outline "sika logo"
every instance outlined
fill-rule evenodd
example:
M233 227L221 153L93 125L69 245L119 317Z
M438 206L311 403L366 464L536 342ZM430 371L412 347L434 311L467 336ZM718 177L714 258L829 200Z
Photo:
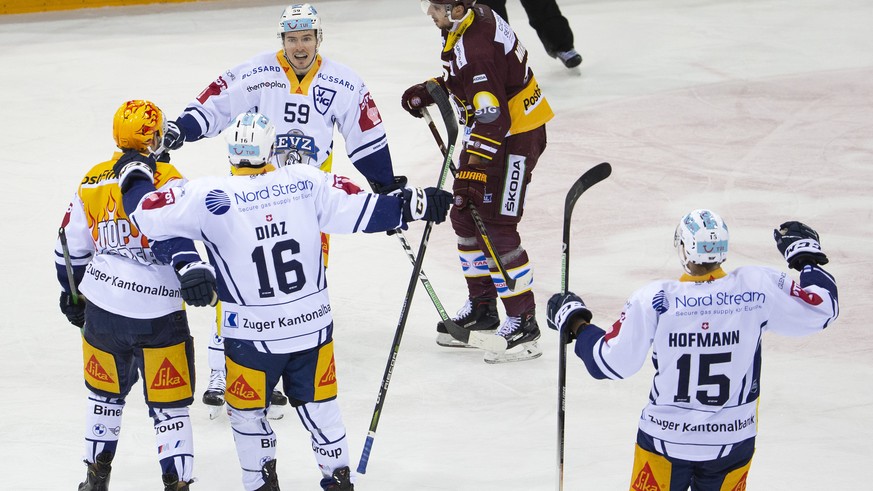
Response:
M731 491L746 491L747 488L746 485L747 480L748 472L747 472L742 475L742 476L737 484Z
M648 463L645 463L644 466L640 472L636 477L631 487L631 491L661 491L661 487L654 477L652 472Z
M238 398L245 401L253 401L260 400L256 390L246 381L242 375L241 375L227 387L227 391Z
M150 387L151 389L160 390L176 389L187 385L184 379L178 371L168 359L165 357Z
M101 365L94 355L92 355L85 367L86 372L92 377L97 380L102 382L111 383L115 383L108 374L104 367Z
M328 367L325 373L319 381L318 386L321 387L332 385L336 383L336 378L335 359L332 357Z

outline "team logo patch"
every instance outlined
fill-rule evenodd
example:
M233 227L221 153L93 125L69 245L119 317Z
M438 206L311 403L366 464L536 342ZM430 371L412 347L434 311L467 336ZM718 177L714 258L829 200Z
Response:
M215 215L222 215L229 211L231 204L229 197L224 191L217 189L207 192L205 200L206 207L209 212Z
M219 95L222 91L227 89L228 85L226 81L221 76L213 82L197 96L197 100L203 105L209 97Z
M143 210L149 210L158 209L176 202L176 197L172 188L165 191L157 191L150 194L144 199L141 206Z
M313 102L316 109L320 114L325 115L332 104L336 94L336 91L331 89L325 88L317 84L313 89Z
M363 190L359 187L348 178L344 176L335 175L334 178L333 187L344 191L350 195L354 195L359 193Z
M824 301L821 297L815 293L806 291L794 282L792 282L790 293L791 295L799 298L808 304L815 306L819 305Z
M655 478L651 469L648 463L645 463L643 467L635 478L631 488L632 491L662 491L662 489Z
M360 105L360 111L359 126L362 132L374 128L382 122L381 116L369 92L364 95Z
M670 306L669 301L664 291L660 290L653 298L652 302L652 306L655 311L659 314L663 314L668 311Z

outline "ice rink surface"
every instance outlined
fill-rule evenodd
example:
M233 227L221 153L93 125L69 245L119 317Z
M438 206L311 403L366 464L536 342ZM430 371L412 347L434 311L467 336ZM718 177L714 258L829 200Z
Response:
M683 212L703 206L720 212L731 228L731 252L725 269L751 264L785 267L771 237L773 226L794 218L817 228L840 288L841 318L824 333L803 339L765 335L758 446L747 489L775 491L848 490L869 487L869 460L873 452L873 339L867 316L873 309L873 199L873 38L870 0L734 0L563 0L559 4L573 27L584 64L572 73L546 55L516 0L508 0L510 20L528 49L535 73L557 116L548 125L549 145L534 174L521 231L534 266L544 355L538 360L494 366L483 363L481 351L440 349L434 342L437 314L424 291L417 290L366 474L357 479L360 490L555 490L558 340L545 326L545 301L559 286L562 205L567 188L583 171L602 160L613 163L613 176L581 197L574 212L570 287L585 298L600 325L612 325L630 292L652 280L681 273L672 244L672 231ZM0 282L3 286L0 355L0 462L5 470L0 489L72 490L85 474L82 458L85 401L79 333L59 312L52 250L59 223L83 172L112 153L111 116L124 99L145 98L157 102L171 118L224 70L263 50L279 48L274 28L284 3L227 1L0 17L0 124L8 186L0 198L4 230L0 248ZM440 158L426 126L399 109L400 94L408 86L440 73L438 32L413 0L332 1L315 2L325 24L321 54L351 66L363 76L383 115L397 172L421 186L436 183ZM330 274L340 392L353 466L360 456L411 269L396 239L380 235L333 236ZM623 382L600 382L589 378L578 358L569 358L565 489L605 491L628 489L637 419L648 394L652 366ZM211 422L199 398L208 375L205 356L212 311L190 309L200 379L192 412L195 435L197 491L241 490L239 469L227 417ZM138 384L129 398L112 479L112 491L161 488L152 427ZM292 412L273 425L278 437L278 472L283 489L316 490L319 477L305 432ZM434 229L424 268L446 308L453 312L466 298L451 229L447 223ZM220 139L187 144L172 159L189 178L228 172ZM334 170L361 182L338 137ZM422 226L416 223L406 235L416 245Z

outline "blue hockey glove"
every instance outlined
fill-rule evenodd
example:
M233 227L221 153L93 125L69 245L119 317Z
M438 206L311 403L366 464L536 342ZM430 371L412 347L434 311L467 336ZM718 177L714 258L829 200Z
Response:
M181 267L177 273L180 281L181 296L186 303L192 306L202 307L207 305L213 306L217 303L216 284L215 276L213 267L209 264L202 261L188 263Z
M118 184L123 193L125 192L133 182L139 179L146 179L153 182L153 176L156 169L156 160L151 156L145 156L134 150L126 150L123 154L113 166L113 170L118 179Z
M549 328L560 332L566 343L571 343L577 336L579 331L592 320L592 314L579 296L569 291L565 293L556 293L549 300L547 306L547 324ZM574 324L579 320L584 321L582 325L574 328Z
M393 182L389 184L383 185L373 181L369 181L374 193L382 195L396 195L402 197L402 189L406 187L407 183L407 179L406 176L394 176ZM394 235L399 230L405 230L409 227L404 222L399 229L385 231L388 236Z
M431 221L437 223L441 223L445 220L452 201L452 194L448 192L434 187L422 188L407 188L402 189L403 204L402 207L402 218L404 222L408 222L418 220Z
M823 265L829 262L828 258L821 250L818 233L810 227L798 221L789 221L780 225L778 229L774 229L774 237L778 250L782 253L790 268L800 271L806 264L816 264Z
M77 303L72 303L72 296L65 290L61 292L59 303L61 311L67 318L70 323L77 327L82 328L85 323L85 298L81 295L77 297Z
M174 121L167 121L167 129L163 139L163 147L169 150L176 150L180 148L185 141L185 131Z

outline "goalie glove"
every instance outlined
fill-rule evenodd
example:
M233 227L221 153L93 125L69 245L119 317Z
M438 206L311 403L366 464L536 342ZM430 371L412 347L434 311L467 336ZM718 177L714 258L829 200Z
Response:
M561 334L566 344L575 340L579 332L592 320L592 313L586 306L581 298L573 292L569 291L565 293L556 293L549 300L547 306L547 323L548 327L557 331ZM583 321L581 325L575 326L577 320Z
M181 295L183 299L188 305L200 307L216 305L218 299L216 291L216 283L214 269L210 264L202 261L195 261L184 265L177 272L180 282Z
M774 229L774 237L778 250L782 253L790 268L800 271L805 265L812 264L824 265L830 262L821 249L818 233L810 227L798 221L789 221L780 225L778 229Z

